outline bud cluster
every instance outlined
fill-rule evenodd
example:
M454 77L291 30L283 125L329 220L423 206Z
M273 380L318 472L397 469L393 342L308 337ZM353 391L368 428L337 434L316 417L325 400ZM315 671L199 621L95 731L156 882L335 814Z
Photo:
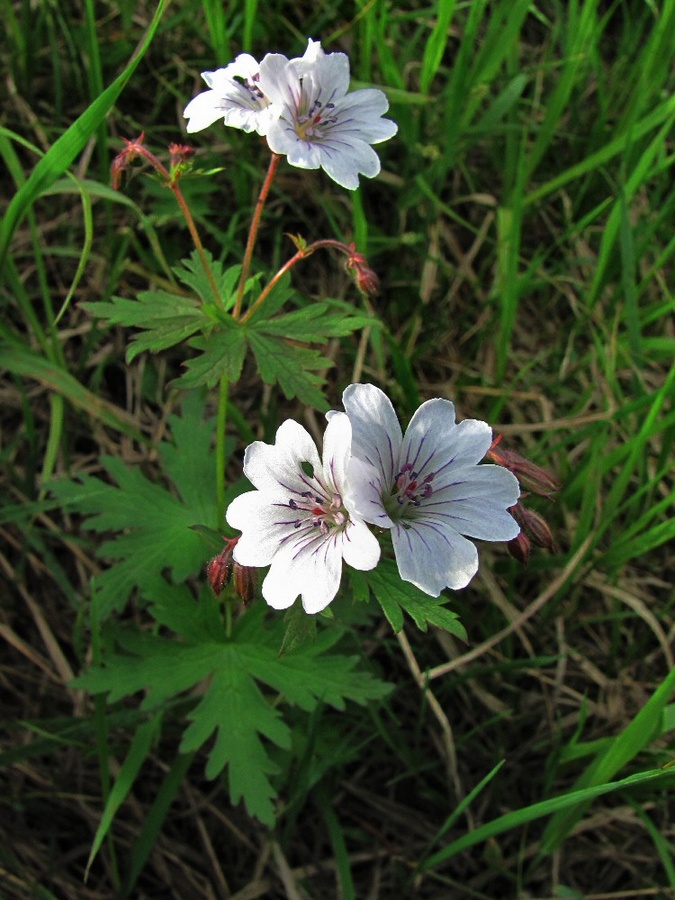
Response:
M528 563L533 544L555 554L557 550L550 527L543 516L525 506L522 501L532 492L549 500L554 500L553 494L561 489L561 483L547 471L516 452L501 446L502 435L497 435L486 455L491 461L509 470L518 478L521 485L529 490L522 492L518 502L508 510L521 528L520 534L509 542L507 546L512 556L524 565Z
M257 583L256 573L255 569L241 565L232 559L232 554L239 538L233 539L225 539L225 545L223 549L218 555L211 559L207 565L207 575L209 583L216 596L220 595L229 582L232 574L235 593L239 595L246 606L254 599Z

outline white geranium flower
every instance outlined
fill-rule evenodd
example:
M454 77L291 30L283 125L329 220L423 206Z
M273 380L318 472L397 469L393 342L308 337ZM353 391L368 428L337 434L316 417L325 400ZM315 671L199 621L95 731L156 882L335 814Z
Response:
M273 446L257 440L245 450L244 472L257 490L242 494L230 504L226 516L228 523L243 533L233 552L234 560L244 566L271 566L261 588L267 604L277 609L288 608L300 594L307 613L319 613L334 599L339 586L343 561L357 569L366 570L374 568L380 557L379 543L354 510L353 501L346 489L346 472L349 461L352 432L348 417L338 412L331 419L325 431L322 463L313 440L305 429L294 421L288 420L279 427Z
M234 61L225 67L212 71L202 72L202 77L210 89L197 95L187 105L183 114L188 119L187 132L192 133L202 130L220 119L227 125L238 128L246 132L257 131L261 136L265 134L270 122L269 101L258 87L259 64L250 54L240 54Z
M349 93L349 61L344 53L325 53L317 42L311 42L302 60L289 60L281 54L269 54L261 61L258 85L275 108L266 136L270 148L274 153L286 155L291 165L306 169L323 169L332 179L345 188L357 189L360 174L373 178L380 170L380 160L370 145L388 139L396 133L398 127L393 121L380 118L388 109L387 98L381 90L363 89Z
M456 589L466 586L479 568L476 546L467 537L491 541L507 541L517 536L520 527L506 510L517 502L520 490L516 476L497 465L478 465L490 447L492 434L488 423L468 419L456 425L454 405L445 399L432 399L421 405L414 415L404 436L391 402L381 390L371 384L352 384L344 391L343 402L352 426L352 460L349 467L350 486L356 501L356 513L366 521L392 531L393 545L400 576L433 597L438 595L447 586Z
M183 114L188 119L187 132L192 133L203 130L220 119L227 125L248 132L256 131L261 135L265 135L275 111L270 109L270 102L258 85L260 65L253 56L245 53L237 56L235 60L224 68L200 73L210 89L199 94L188 103ZM298 67L299 73L304 73L319 56L324 54L319 42L310 39L303 57L291 60L291 64Z

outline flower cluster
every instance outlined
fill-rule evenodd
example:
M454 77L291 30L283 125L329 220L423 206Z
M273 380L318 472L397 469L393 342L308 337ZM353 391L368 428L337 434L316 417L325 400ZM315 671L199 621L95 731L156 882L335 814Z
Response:
M388 108L387 98L381 90L363 89L349 92L349 62L344 52L325 53L319 42L310 39L303 57L289 59L281 54L267 54L259 64L250 54L242 54L226 67L201 73L210 90L198 94L184 109L188 132L197 132L221 119L227 125L263 135L273 153L286 156L291 165L305 169L322 169L338 184L352 190L358 188L359 174L374 178L380 171L380 160L371 146L392 137L398 131L395 122L381 118Z
M491 541L511 541L521 529L508 510L516 504L521 490L516 476L500 465L480 464L492 445L492 432L487 423L471 419L456 424L453 403L442 399L429 400L418 409L404 435L390 400L379 388L369 384L352 384L343 393L344 412L329 412L323 447L323 462L307 430L290 419L278 429L274 445L256 441L245 450L244 471L256 490L240 495L227 509L227 522L243 533L233 550L234 560L242 566L271 566L262 586L263 598L274 608L288 608L300 594L306 612L320 612L333 600L339 587L343 560L358 570L374 569L380 557L379 543L367 525L390 530L400 577L435 597L446 587L457 589L466 586L478 569L478 552L470 537Z

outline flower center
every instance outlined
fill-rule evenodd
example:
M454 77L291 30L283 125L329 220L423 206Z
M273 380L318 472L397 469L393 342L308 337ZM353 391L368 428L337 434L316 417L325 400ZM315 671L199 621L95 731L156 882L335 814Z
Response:
M404 516L412 508L420 507L423 501L429 499L433 493L432 482L435 476L434 472L429 473L420 480L419 473L414 470L412 464L406 463L396 476L389 497L384 498L384 505L390 516L397 518Z
M308 142L314 139L320 139L325 136L324 127L335 124L338 120L338 116L332 112L335 108L335 104L330 102L323 104L318 100L315 100L309 109L306 114L301 114L296 117L295 126L295 131L299 138Z
M253 102L263 107L269 106L269 101L259 87L258 84L260 77L259 73L257 73L248 78L242 78L243 85L248 91Z
M322 497L309 491L301 493L300 499L291 498L288 505L291 509L305 513L294 522L295 529L307 524L307 520L311 518L311 526L318 529L322 535L327 535L332 528L340 528L348 522L348 515L344 509L341 495L336 492L330 497Z

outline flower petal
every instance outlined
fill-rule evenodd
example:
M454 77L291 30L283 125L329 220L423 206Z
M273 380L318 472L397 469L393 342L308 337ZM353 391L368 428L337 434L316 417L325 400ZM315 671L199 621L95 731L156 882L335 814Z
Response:
M342 553L345 563L356 569L364 571L374 569L378 562L381 554L381 548L376 538L363 522L353 522L344 533L342 548Z
M315 471L321 471L321 462L314 442L306 429L293 420L286 420L277 431L274 446L260 441L255 442L246 449L244 457L244 473L251 483L269 498L287 503L290 495L294 492L301 492L307 489L302 463L306 462Z
M352 455L368 463L376 469L383 485L391 485L398 470L402 437L401 429L391 401L380 389L370 384L352 384L343 392L343 403L352 426Z
M270 570L263 583L262 589L263 597L270 606L277 609L285 609L292 605L299 593L302 597L302 605L306 612L313 614L324 610L335 597L340 584L342 561L342 555L339 548L331 542L324 542L316 552L304 551L298 554L292 547L283 548L275 555Z
M451 529L442 530L427 521L416 521L410 527L396 526L391 533L396 560L401 578L412 583L431 596L437 597L446 586L452 589L460 589L468 584L478 569L478 553L475 545Z
M349 419L345 413L337 413L329 419L324 435L323 442L323 468L324 480L335 488L345 483L347 472L347 467L351 454L351 447L352 431Z
M206 128L224 116L226 108L222 99L215 91L210 90L200 93L190 101L184 109L183 116L189 120L186 126L187 133L197 132Z
M392 528L394 523L386 511L383 501L384 490L389 491L391 482L388 477L386 489L383 483L383 475L379 468L353 456L349 462L347 483L348 487L344 500L346 507L360 519L383 528Z

